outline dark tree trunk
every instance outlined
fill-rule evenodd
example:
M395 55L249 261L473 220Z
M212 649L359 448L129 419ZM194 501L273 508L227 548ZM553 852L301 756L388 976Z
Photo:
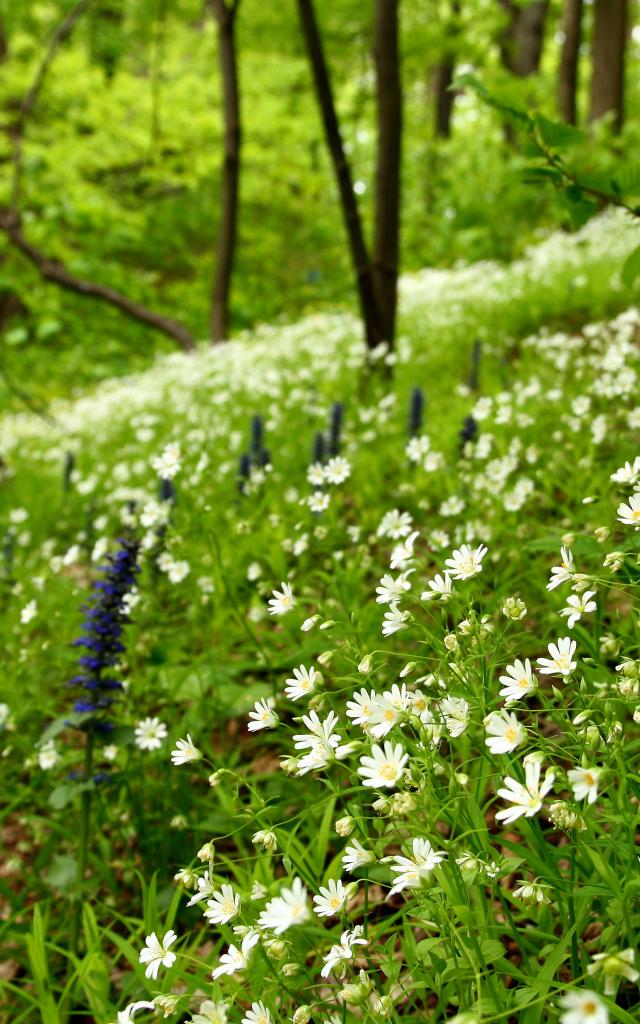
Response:
M436 135L441 138L449 138L451 134L451 122L455 95L450 89L453 80L454 70L454 62L453 57L447 56L436 66L434 74L435 130Z
M8 49L8 43L5 28L3 23L0 19L0 61L4 60L7 55Z
M223 87L224 131L224 158L222 171L221 206L220 224L218 233L216 263L212 292L211 337L213 342L223 341L229 337L229 299L237 235L237 225L240 171L241 129L239 88L235 34L235 22L240 0L233 0L228 6L226 0L209 0L210 6L218 24L220 65Z
M573 125L577 124L577 97L579 53L581 43L583 0L566 0L565 5L563 28L564 38L558 72L558 107L561 117L568 123Z
M401 146L402 130L402 92L400 74L398 0L375 0L374 33L374 59L376 71L377 109L377 157L374 236L372 260L375 286L383 340L394 346L399 252Z
M501 37L499 45L503 64L509 70L520 77L527 77L539 70L543 46L545 21L548 8L548 0L535 0L526 6L521 6L513 0L499 0L502 7L509 15L509 21Z
M624 80L627 25L627 0L596 0L592 50L592 74L590 96L590 110L589 119L593 122L609 112L614 112L614 127L617 132L622 128L624 113Z
M368 348L375 348L384 338L378 307L372 266L368 254L361 223L349 165L343 147L330 80L312 0L298 0L298 10L312 70L317 97L321 112L326 139L330 153L339 190L343 215L348 235L352 262L356 277L360 305Z

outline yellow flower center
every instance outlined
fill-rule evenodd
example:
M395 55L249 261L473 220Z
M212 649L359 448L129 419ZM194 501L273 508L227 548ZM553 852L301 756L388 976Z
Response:
M396 778L397 774L397 767L394 763L390 762L386 762L380 769L380 776L386 780L392 780Z

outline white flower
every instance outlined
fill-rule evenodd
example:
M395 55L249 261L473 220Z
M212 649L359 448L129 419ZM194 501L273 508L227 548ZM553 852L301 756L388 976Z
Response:
M462 734L468 726L469 720L469 703L463 698L447 697L438 703L438 708L444 720L447 729L451 737L454 738Z
M320 975L326 979L334 968L343 962L350 960L356 956L356 951L355 947L367 945L369 941L362 937L363 933L363 926L357 925L351 930L347 930L342 933L340 943L333 945L324 960L324 964Z
M397 632L408 628L409 621L412 617L408 611L401 611L397 605L392 604L389 609L385 614L382 629L383 636L387 637Z
M223 1002L215 1002L211 1000L204 1000L200 1006L198 1013L194 1014L191 1020L190 1024L227 1024L228 1019L227 1014L227 1005Z
M552 567L551 573L552 573L550 581L547 585L547 590L551 591L563 583L569 581L573 576L575 571L575 567L572 553L568 548L563 546L561 549L561 565Z
M38 751L38 763L40 768L44 771L50 770L57 764L60 758L53 740L49 740L42 745Z
M350 873L359 868L375 861L374 855L365 849L357 839L353 839L351 845L346 846L342 859L342 864L345 870Z
M247 724L248 731L254 732L259 730L276 728L279 723L279 718L274 710L275 702L273 696L268 698L259 700L255 703L254 710L250 711L248 717L252 720Z
M294 701L312 694L315 691L316 681L319 677L314 667L308 669L303 664L298 668L293 668L293 678L286 679L285 694L289 699Z
M540 673L546 675L555 675L568 676L577 666L577 662L572 660L576 650L576 642L567 637L557 639L557 644L551 642L548 646L548 651L551 657L549 658L537 658Z
M273 595L268 604L270 614L275 615L283 615L293 610L296 602L291 586L284 582L281 583L282 591L273 590Z
M156 717L148 717L138 722L135 728L135 741L138 748L142 750L152 751L161 747L163 740L167 737L168 733L167 726Z
M327 482L334 485L338 485L344 482L351 474L351 466L347 459L341 456L330 458L325 467L325 478Z
M21 624L25 625L31 622L37 616L37 602L34 600L30 600L20 612L20 618Z
M220 891L214 891L207 903L207 908L203 915L214 924L225 924L236 916L240 909L240 898L239 894L235 893L231 885L227 884L223 884Z
M525 767L525 786L510 777L506 777L504 781L506 788L498 789L497 795L513 805L496 813L496 819L510 824L522 816L530 817L536 814L541 808L544 797L551 789L555 776L553 772L548 771L541 785L540 782L541 766L538 759L528 758L523 762Z
M498 678L503 687L499 692L507 704L517 701L534 692L536 688L536 681L533 675L529 659L525 659L524 663L518 659L512 665L507 666L505 670L506 674Z
M453 551L451 558L447 559L445 563L450 572L451 578L461 580L470 578L482 571L482 561L488 550L485 545L480 545L476 548L472 550L467 544L463 544L460 548Z
M619 521L625 525L633 526L637 529L640 528L640 493L636 493L630 497L628 503L624 503L620 504L617 510L617 516Z
M591 977L602 973L604 980L604 987L605 995L615 998L620 981L624 977L634 985L640 977L640 973L635 967L635 951L631 947L623 950L612 949L607 952L594 954L591 962L586 969Z
M610 480L614 482L634 485L640 473L640 456L635 458L632 465L629 461L625 462L624 466L620 468L610 476Z
M259 940L259 933L252 929L244 936L240 949L233 944L230 945L227 952L220 957L220 964L212 973L212 978L215 980L219 977L226 974L231 975L245 969L248 965L251 952L253 948Z
M595 596L595 591L586 591L581 594L570 594L567 599L566 607L560 611L560 615L567 617L567 624L570 629L580 619L583 614L587 614L596 610L597 606L596 602L590 599Z
M210 878L207 870L203 876L197 878L197 891L190 899L187 904L188 907L192 906L202 901L211 897L215 891L214 884Z
M408 755L400 743L394 745L390 741L386 741L383 748L376 744L372 745L371 756L365 755L361 758L358 773L362 778L364 786L377 788L384 787L395 787L403 775L404 767L408 759Z
M313 895L313 901L316 905L313 911L320 917L330 917L338 914L345 904L348 897L348 890L344 885L341 880L329 879L326 887L320 887L319 895Z
M143 1009L155 1011L155 1006L153 1002L143 1001L137 1001L130 1004L122 1011L118 1011L117 1016L116 1024L131 1024L134 1014Z
M390 691L385 691L381 696L375 695L373 714L371 718L371 734L377 739L383 738L408 710L411 704L411 697L407 690L405 683L400 686L394 684Z
M330 504L330 495L321 491L316 491L307 498L307 503L311 511L315 513L320 513L326 510Z
M419 535L417 531L412 533L407 537L398 545L393 548L390 561L390 568L394 571L398 569L403 571L407 569L409 562L414 558L414 545L416 540Z
M442 851L435 851L429 841L416 837L412 842L412 857L398 855L392 858L391 869L398 877L388 895L391 896L409 887L414 888L420 886L421 882L429 877L435 867L444 860L447 855Z
M160 456L154 458L151 462L152 467L161 479L165 480L169 480L174 478L180 470L181 462L181 451L179 443L173 442L166 446Z
M356 724L366 728L372 723L375 710L375 705L377 694L373 691L368 691L363 688L353 694L353 699L346 702L346 715Z
M561 1024L608 1024L609 1018L608 1010L598 995L594 991L582 989L583 990L571 990L565 993L559 1000L559 1004L564 1010L561 1016Z
M170 951L170 946L178 939L175 931L169 930L164 936L161 944L154 932L145 938L145 946L139 954L139 963L147 965L145 972L145 977L157 980L160 965L170 968L176 960L176 954Z
M307 891L300 879L295 877L290 888L284 887L278 896L268 902L258 921L258 927L272 929L277 936L283 933L290 927L301 924L307 921L310 916L307 900Z
M315 487L321 487L325 481L325 469L322 463L314 463L308 468L307 475L307 479L310 484Z
M582 768L569 770L567 774L570 783L572 787L573 795L576 800L582 800L586 798L588 803L592 804L596 801L598 793L598 783L602 768L593 768Z
M444 575L437 574L432 580L428 581L428 590L424 591L421 596L421 600L428 601L436 599L443 603L447 602L451 597L453 592L451 576L446 570Z
M377 596L376 602L380 604L394 604L398 602L411 587L411 585L407 578L408 573L401 573L395 580L390 574L386 574L380 579L380 584L376 589Z
M485 741L492 754L503 754L514 751L526 738L526 730L513 714L505 711L493 712L486 717L484 722L488 737Z
M251 1007L242 1019L241 1024L271 1024L271 1016L270 1011L266 1008L262 1002L253 1002Z
M408 512L400 512L397 508L386 513L378 526L377 535L380 537L388 537L392 539L399 539L408 535L411 530L412 518Z
M171 753L171 761L176 766L191 762L196 761L202 758L202 753L194 744L190 735L188 733L186 740L180 739L176 742L176 747Z

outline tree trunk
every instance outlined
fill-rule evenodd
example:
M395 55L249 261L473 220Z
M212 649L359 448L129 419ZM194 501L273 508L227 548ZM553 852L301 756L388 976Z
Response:
M374 236L372 266L383 339L392 347L394 342L397 299L397 287L399 252L401 147L402 129L402 92L400 74L398 8L399 0L375 0L374 31L374 59L376 71L377 109L377 157Z
M366 247L349 165L344 151L327 67L312 0L298 0L298 10L312 70L317 97L321 112L326 139L333 164L341 201L342 210L349 241L352 262L355 273L367 347L374 348L385 338L378 310L373 272Z
M435 68L433 84L435 107L435 134L441 138L449 138L451 134L451 121L455 96L450 89L453 80L454 68L454 62L452 56L446 56Z
M561 117L568 123L573 125L577 124L577 97L579 53L581 43L583 0L566 0L565 7L563 29L564 38L558 72L558 107Z
M212 292L211 337L213 342L222 342L229 337L229 299L236 244L240 170L241 130L239 89L235 34L235 20L240 0L233 0L228 7L225 0L209 0L211 9L218 23L220 65L223 88L224 130L224 158L222 172L221 198L222 202L217 244L216 264Z
M502 7L509 15L510 20L500 39L500 48L503 65L513 73L520 77L527 77L539 70L543 46L545 21L548 8L548 0L535 0L526 6L521 6L513 0L499 0Z
M614 112L614 128L617 132L622 128L624 113L624 81L627 20L627 0L596 0L592 50L592 73L590 97L590 121L594 121L610 112Z

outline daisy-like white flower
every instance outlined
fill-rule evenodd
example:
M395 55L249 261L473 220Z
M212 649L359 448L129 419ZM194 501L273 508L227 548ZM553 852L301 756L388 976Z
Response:
M321 487L325 481L325 468L322 463L314 463L307 469L307 479L310 484L315 487Z
M386 691L381 695L375 695L373 714L371 718L371 734L377 739L382 739L407 712L411 704L411 696L408 692L405 684L400 685L394 684L390 691Z
M390 561L390 568L395 571L399 569L402 571L406 570L414 556L414 548L415 542L420 534L415 530L398 545L396 545L393 549Z
M214 924L224 924L233 919L239 912L241 903L239 894L235 893L231 885L227 884L223 884L220 891L214 891L207 903L207 908L204 913L205 917Z
M397 604L392 604L387 612L385 612L384 619L382 626L382 632L385 637L389 636L408 627L411 616L408 611L401 611Z
M338 485L347 480L351 473L351 466L347 459L341 456L335 456L329 460L324 468L325 472L325 478L327 482L334 485Z
M577 662L572 660L576 650L576 642L568 637L558 639L557 643L549 643L548 648L550 658L537 658L540 674L567 676L577 667Z
M376 602L380 604L394 604L398 602L411 587L411 585L407 578L409 573L402 573L395 579L389 574L384 574L380 581L380 585L376 589L377 596Z
M37 603L35 600L31 600L23 607L20 613L20 618L21 624L26 625L30 623L37 615Z
M301 880L295 876L290 887L284 887L278 896L270 900L258 920L258 927L262 929L272 929L277 936L284 933L288 928L306 922L310 916L307 900L307 891Z
M135 1014L141 1010L155 1010L155 1006L153 1002L150 1002L141 1000L130 1004L123 1010L117 1012L116 1024L131 1024Z
M199 1012L193 1015L190 1024L227 1024L228 1019L227 1010L227 1004L221 1001L204 1000L200 1006Z
M544 797L551 789L555 776L553 772L548 770L541 785L540 781L541 767L539 759L535 758L529 758L524 760L525 772L525 785L510 777L504 778L505 788L498 789L497 795L513 805L496 813L496 819L510 824L522 816L531 817L540 811Z
M197 882L197 890L187 903L188 908L212 897L215 891L215 884L211 879L207 870L203 876L198 877Z
M246 969L249 963L251 952L259 940L259 933L251 928L245 935L239 948L232 944L230 944L226 953L222 954L219 965L212 973L212 977L215 981L218 977L225 975L231 975Z
M303 664L298 668L293 668L293 678L286 679L285 690L285 694L289 699L294 701L311 695L314 691L316 687L316 683L320 678L314 667L308 669Z
M146 964L145 977L157 980L160 965L170 968L176 962L176 954L170 951L170 947L177 938L177 932L170 930L164 934L163 942L159 941L155 932L145 938L145 946L141 951L139 957L139 963Z
M640 493L636 493L630 497L628 503L621 503L617 510L617 516L619 521L625 525L633 526L637 529L640 528Z
M580 620L583 614L587 614L596 610L597 606L596 602L591 600L595 595L595 591L586 591L581 594L572 594L568 596L565 608L560 611L560 615L567 617L567 624L569 628L572 628L576 622Z
M181 464L181 449L179 443L173 442L165 446L161 455L152 459L151 464L154 470L162 480L169 480L174 478L180 470Z
M609 1014L607 1008L598 995L590 990L582 989L568 991L559 1000L559 1004L564 1011L561 1016L561 1024L609 1024Z
M272 1019L269 1009L265 1007L262 1002L253 1002L250 1010L248 1010L242 1019L241 1024L271 1024Z
M561 549L561 565L552 567L551 573L551 577L546 589L550 591L562 584L572 579L575 573L575 568L573 556L571 552L568 548L563 546Z
M248 731L254 732L265 729L275 729L279 723L279 719L274 709L275 701L273 697L258 700L255 704L254 709L248 713L251 720L248 724Z
M410 514L406 512L400 512L397 508L386 513L380 523L377 532L378 537L388 537L395 540L407 536L411 530L412 518Z
M409 461L416 463L421 461L428 453L430 449L430 438L426 435L422 435L418 437L412 437L408 442L405 449Z
M342 864L345 870L350 873L357 869L375 861L375 857L371 852L367 851L357 839L353 839L351 844L346 847L342 859Z
M586 798L589 804L595 803L598 795L598 788L599 778L602 772L601 768L594 767L592 768L581 768L569 770L567 776L572 788L573 793L575 800L582 800Z
M454 738L462 734L468 726L469 720L469 703L463 698L448 697L438 702L438 709L443 719L450 736Z
M447 855L445 851L435 851L429 841L416 837L412 842L412 857L398 856L391 858L391 870L397 877L393 886L388 895L391 896L407 888L419 887L423 880L427 879L435 867L445 859Z
M635 967L635 952L631 947L620 951L614 949L604 953L594 954L587 968L589 976L595 976L601 973L604 977L604 990L606 995L615 998L620 981L624 977L634 985L640 977L640 973Z
M364 688L353 693L353 699L346 702L346 715L352 720L354 724L359 725L366 731L372 723L375 711L375 705L377 694L373 691L368 691Z
M488 550L486 546L480 545L472 550L467 544L463 544L460 548L453 551L451 557L444 562L450 574L453 579L462 580L468 579L481 572L483 567L482 562Z
M341 936L340 943L333 945L324 960L324 964L320 975L325 978L339 965L354 958L357 954L357 947L367 945L369 941L363 937L363 925L357 925L351 930L344 931Z
M485 741L492 754L504 754L514 751L526 738L526 731L524 727L517 719L514 714L503 711L490 713L484 721L486 731L488 735Z
M268 602L269 613L273 615L283 615L293 610L296 603L292 588L288 583L282 582L280 591L274 589L272 592L272 597Z
M437 574L433 579L428 581L427 585L429 589L422 593L421 598L423 601L437 600L444 604L451 599L453 591L451 576L447 570L443 575Z
M307 498L307 503L310 510L315 513L320 513L327 510L330 504L330 495L325 492L320 491L316 491Z
M517 659L513 664L506 667L505 675L498 677L503 686L499 693L505 700L506 704L510 704L527 696L534 692L536 688L536 680L532 672L531 665L529 659L521 660Z
M635 484L640 473L640 455L634 459L633 463L626 461L623 467L620 468L610 476L611 481L618 483L629 484Z
M54 740L48 740L40 747L37 754L39 767L44 771L51 770L58 763L60 756L57 750Z
M348 895L348 890L344 885L341 880L329 879L326 887L320 887L319 894L313 896L313 901L316 905L313 911L320 917L330 917L339 913L347 901Z
M363 786L378 788L394 788L402 777L405 766L408 760L408 755L400 743L394 744L387 740L382 747L374 743L371 750L371 756L366 755L361 758L358 773L363 779Z
M180 739L176 743L176 747L171 753L171 761L176 766L196 761L202 758L202 753L194 744L190 735L188 733L186 740Z
M167 726L156 717L148 717L137 723L134 733L136 746L142 750L152 751L160 748L164 739L168 736Z

